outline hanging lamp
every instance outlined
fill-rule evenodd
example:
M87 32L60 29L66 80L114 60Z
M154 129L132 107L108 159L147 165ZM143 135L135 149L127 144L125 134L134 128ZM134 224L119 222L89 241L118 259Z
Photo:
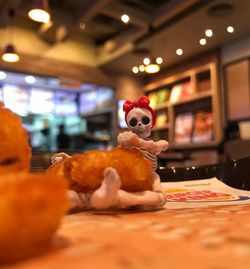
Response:
M20 58L16 51L15 47L12 41L12 30L11 25L9 25L8 32L9 38L8 36L9 41L7 45L5 46L4 51L2 55L2 60L6 62L11 62L11 63L19 61ZM9 16L11 20L14 16L14 12L15 13L13 9L10 9L9 12Z
M153 58L155 57L147 58L149 57L145 58L144 58L143 62L145 65L145 72L151 74L152 74L156 73L160 71L160 65L163 61L161 57Z
M149 62L146 66L145 64L145 72L151 74L152 74L156 73L160 71L160 65L157 63L155 58L151 58L150 60L149 58Z
M49 23L50 19L49 7L48 0L34 0L32 8L28 13L28 15L32 20L43 23Z
M5 47L4 52L2 55L2 60L6 62L15 62L19 61L20 57L19 56L16 52L16 50L13 44L10 43Z

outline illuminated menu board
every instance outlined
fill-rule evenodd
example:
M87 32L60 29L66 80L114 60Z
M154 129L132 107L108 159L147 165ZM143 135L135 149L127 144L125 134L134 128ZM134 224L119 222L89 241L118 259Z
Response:
M79 106L80 114L82 115L89 114L95 112L96 112L97 108L97 92L95 91L87 91L89 92L84 92L80 94L80 108Z
M37 114L42 114L53 113L54 111L55 104L54 101L54 95L55 95L54 91L50 90L39 89L37 88L33 88L31 89L30 98L29 109L30 113Z
M0 87L0 101L3 101L3 97L2 90Z
M118 117L118 124L120 128L127 128L127 125L125 119L125 112L123 110L123 105L125 101L126 100L120 99L122 100L118 100L117 107L118 105L117 109Z
M76 115L78 114L77 97L77 93L71 92L57 91L56 94L55 98L56 100L55 113L59 115Z
M111 88L101 87L99 87L97 92L98 92L97 104L98 110L102 110L108 108L110 108L112 106L113 98L113 90Z
M4 85L3 88L3 98L5 106L6 107L13 111L15 113L21 116L25 116L28 114L29 94L28 90L24 88L19 87L14 85Z

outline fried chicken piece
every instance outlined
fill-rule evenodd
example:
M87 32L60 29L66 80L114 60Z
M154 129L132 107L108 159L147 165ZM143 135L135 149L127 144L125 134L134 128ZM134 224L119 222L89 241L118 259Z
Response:
M145 159L143 153L136 149L127 149L118 147L111 150L108 154L108 159L109 161L108 166L112 167L116 170L119 175L121 179L122 184L121 189L131 192L135 192L147 190L152 190L153 179L152 178L152 164L149 160Z
M1 143L0 150L0 175L4 174L8 172L19 171L28 171L30 167L31 151L28 142L28 137L26 132L22 125L21 119L16 115L8 109L3 108L1 101L0 103L0 139Z
M64 168L64 172L66 177L70 183L70 188L78 192L81 191L86 191L95 190L100 187L101 183L103 179L103 173L105 168L108 167L108 163L107 152L96 150L91 150L84 153L76 155L71 158L65 160Z
M58 227L60 220L64 214L68 207L68 200L66 196L67 185L65 181L47 175L39 174L31 174L24 172L18 173L8 173L6 176L0 175L0 195L1 199L0 204L0 262L10 262L36 254L48 247L53 235Z
M69 188L77 192L92 191L99 188L104 178L104 172L105 168L110 167L114 168L120 176L122 185L121 188L126 191L135 192L147 190L152 190L152 165L150 161L145 159L143 154L139 150L133 149L115 148L110 151L91 150L81 154L79 154L65 160L64 162L53 165L46 172L61 178L63 177L68 180L70 185Z

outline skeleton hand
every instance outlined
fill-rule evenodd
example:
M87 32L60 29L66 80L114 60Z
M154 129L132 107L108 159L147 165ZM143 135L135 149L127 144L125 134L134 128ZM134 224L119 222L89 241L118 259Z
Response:
M68 158L72 157L67 154L63 152L60 153L54 154L51 158L51 163L53 164L61 162L65 159Z
M169 146L169 143L165 140L160 140L156 142L154 142L154 143L152 151L153 154L158 155L160 154L160 152L167 150Z
M154 142L151 140L148 141L138 137L135 133L128 131L121 133L118 136L118 144L125 147L134 147L144 149L154 154L154 155L158 155L161 151L167 150L167 149L169 145L167 141L166 140L162 140L155 142Z
M153 151L154 147L154 142L150 140L151 141L147 141L138 137L135 133L128 131L121 133L118 136L118 144L125 147L130 147L141 148L150 151L150 152Z
M125 131L125 132L119 134L118 137L118 144L124 147L128 147L130 146L135 147L139 147L140 145L140 138L134 133L129 131Z

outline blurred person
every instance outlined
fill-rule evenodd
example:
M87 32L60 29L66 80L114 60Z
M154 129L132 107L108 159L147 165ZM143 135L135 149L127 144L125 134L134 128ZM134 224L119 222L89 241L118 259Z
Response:
M65 149L69 148L70 142L70 137L65 133L64 129L64 125L60 125L59 128L59 132L57 136L57 147L60 149Z

